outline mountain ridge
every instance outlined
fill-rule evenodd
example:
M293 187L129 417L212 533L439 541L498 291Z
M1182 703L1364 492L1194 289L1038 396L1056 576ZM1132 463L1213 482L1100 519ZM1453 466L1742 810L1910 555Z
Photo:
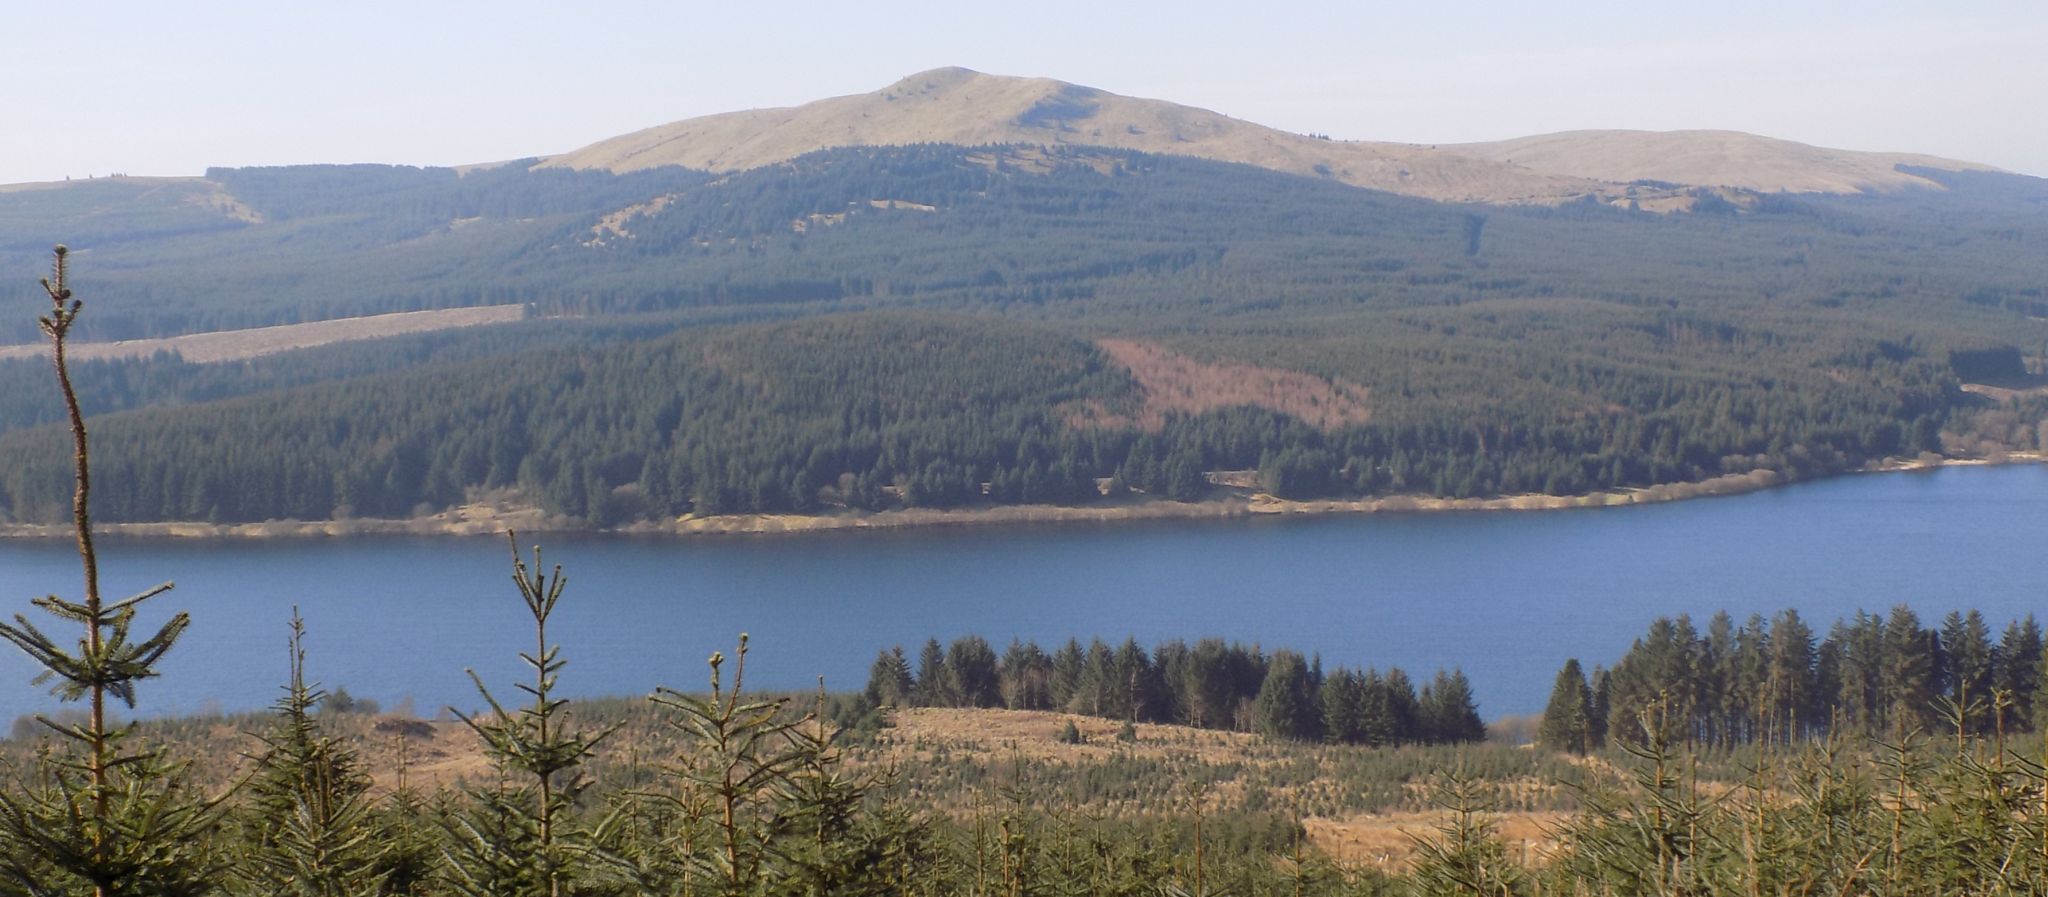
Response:
M1124 95L1051 78L996 75L948 66L910 75L876 91L825 98L795 106L732 111L685 119L610 137L568 152L451 167L463 175L513 166L630 173L671 166L724 174L777 165L825 149L919 145L1089 147L1201 158L1443 202L1548 206L1580 201L1658 212L1689 211L1705 201L1752 207L1767 194L1874 195L1950 187L1928 171L2015 176L1993 165L1917 153L1844 150L1731 130L1573 130L1483 142L1431 144L1358 140L1294 133L1183 104ZM170 187L207 185L205 177L113 178L0 185L2 195L112 182Z
M1190 106L1130 97L1052 79L988 75L958 67L915 74L877 91L825 99L794 107L731 112L680 121L622 135L544 160L542 166L630 171L670 164L721 172L743 170L779 163L818 149L842 146L941 143L963 145L1018 144L1099 146L1237 162L1292 174L1322 177L1357 186L1445 201L1536 203L1567 201L1597 191L1600 185L1582 179L1546 175L1414 145L1328 140L1281 131Z
M1943 189L1941 183L1902 169L1913 168L2009 174L1996 166L1923 154L1842 150L1733 130L1693 129L1666 131L1602 129L1557 132L1489 142L1447 145L1446 150L1551 174L1623 183L1648 181L1782 193L1878 193L1910 188Z
M877 91L828 98L796 106L738 111L687 119L624 134L544 159L541 166L626 172L667 165L730 172L778 164L822 148L923 143L1089 145L1232 162L1440 201L1498 204L1553 204L1590 198L1609 204L1664 210L1690 208L1697 188L1732 189L1763 193L1863 193L1942 188L1938 182L1898 170L1903 165L1949 170L1999 172L1994 166L1927 155L1840 150L1732 131L1572 131L1484 143L1435 145L1330 139L1288 132L1170 101L1130 97L1050 78L1001 76L951 66L914 74Z

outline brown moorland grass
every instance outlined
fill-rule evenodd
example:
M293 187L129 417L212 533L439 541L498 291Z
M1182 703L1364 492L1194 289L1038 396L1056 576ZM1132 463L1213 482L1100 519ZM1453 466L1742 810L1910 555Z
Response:
M1169 412L1193 414L1228 407L1251 405L1297 417L1316 427L1327 430L1367 423L1372 417L1368 388L1341 380L1327 379L1304 373L1240 363L1226 364L1205 363L1152 343L1123 339L1102 339L1097 344L1119 364L1129 369L1144 391L1144 403L1136 423L1148 430L1158 430Z
M1429 808L1427 770L1457 762L1458 748L1375 748L1294 744L1252 734L1140 723L1135 742L1119 741L1120 722L1066 713L993 709L907 708L890 712L891 726L846 748L852 772L887 776L898 796L919 808L964 821L1001 803L998 786L1026 781L1047 810L1104 819L1176 816L1186 811L1185 783L1206 782L1203 802L1212 812L1261 811L1300 818L1311 845L1343 863L1401 869L1413 854L1416 838L1429 836L1449 815ZM403 786L421 793L491 784L496 774L475 732L452 718L423 719L403 709L390 714L322 713L323 730L355 747L381 796ZM245 777L270 719L260 713L144 722L144 737L175 755L195 759L196 785L213 792ZM682 747L644 700L605 699L570 703L571 725L623 726L593 757L589 769L607 788L641 780L650 764L672 763ZM1527 799L1489 815L1517 856L1539 856L1551 846L1549 831L1568 814L1545 800L1556 788L1519 773L1498 787ZM0 766L26 761L38 744L38 727L17 723L14 737L0 742ZM1361 775L1385 779L1379 792L1337 797ZM1081 732L1082 744L1064 743L1059 736L1069 721ZM1098 791L1076 783L1108 783ZM1512 748L1488 746L1477 749L1514 752Z

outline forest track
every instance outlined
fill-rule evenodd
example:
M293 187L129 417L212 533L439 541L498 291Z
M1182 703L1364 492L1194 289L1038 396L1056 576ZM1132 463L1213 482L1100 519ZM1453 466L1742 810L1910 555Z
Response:
M525 305L514 304L394 313L255 328L189 334L171 337L69 345L67 353L72 360L102 360L146 358L161 352L172 353L191 363L213 363L244 360L290 351L338 343L518 321L527 317ZM0 346L0 360L46 356L48 348L39 344Z

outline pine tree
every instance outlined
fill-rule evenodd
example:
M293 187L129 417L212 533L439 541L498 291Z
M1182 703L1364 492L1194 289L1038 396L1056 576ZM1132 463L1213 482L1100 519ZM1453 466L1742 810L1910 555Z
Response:
M2034 662L2035 672L2034 680L2037 684L2032 705L2032 718L2034 730L2040 733L2048 733L2048 649L2041 650Z
M405 769L401 762L396 787L372 812L371 823L380 852L380 861L374 873L383 883L383 892L392 895L409 895L425 893L430 884L438 879L442 863L441 847L444 830L435 817L437 808L405 779Z
M915 681L915 702L918 706L933 707L952 707L958 704L958 695L946 663L945 651L936 638L927 640L920 653L920 659Z
M1002 702L997 656L985 640L978 636L968 635L954 641L947 654L945 668L952 681L955 701L960 706L980 708L999 707Z
M1537 739L1538 746L1548 750L1578 754L1586 753L1591 745L1592 711L1591 690L1577 659L1568 659L1558 675L1538 728Z
M1091 641L1086 651L1075 693L1064 709L1070 712L1100 717L1113 715L1118 694L1123 690L1119 688L1114 652L1098 638Z
M804 720L785 718L786 700L754 700L743 693L748 637L740 635L730 688L721 680L725 657L719 652L710 657L710 692L702 697L660 687L650 700L668 714L663 724L684 738L677 762L663 769L671 783L665 790L646 792L646 799L676 809L682 818L701 822L680 826L665 846L692 879L707 879L714 894L729 897L773 892L793 871L781 861L795 837L801 837L804 812L786 800L801 769L819 762L813 745L801 738Z
M196 800L182 782L183 768L155 750L125 748L134 729L114 727L106 718L110 699L134 708L138 683L158 675L156 666L190 624L189 615L179 612L146 639L130 640L140 604L171 589L169 582L112 604L102 600L90 517L91 474L87 430L67 362L67 339L84 304L68 287L68 249L56 246L52 276L40 282L53 307L38 323L52 345L54 367L72 438L75 485L72 507L74 531L84 576L82 602L50 595L31 604L84 630L74 651L18 613L13 624L0 624L0 634L44 667L38 682L54 681L53 693L63 702L86 701L87 722L73 725L38 717L70 749L43 755L24 794L0 794L0 833L8 847L0 860L0 879L30 894L62 894L85 888L98 897L199 894L210 890L220 870L208 844L221 819L220 802Z
M1737 695L1730 703L1740 715L1725 722L1745 743L1767 739L1775 718L1772 674L1773 654L1770 625L1761 613L1752 613L1737 630L1733 681L1729 684ZM1685 703L1677 689L1666 687L1656 704L1678 725L1670 732L1673 743L1683 742L1688 718L1683 713Z
M1744 697L1736 686L1738 681L1736 629L1730 614L1723 609L1711 616L1703 646L1703 667L1699 672L1701 687L1712 696L1711 706L1703 709L1709 716L1707 737L1710 743L1728 745L1738 739L1739 721L1746 717ZM1596 674L1592 679L1597 693L1604 686L1611 689L1613 683Z
M1892 610L1883 627L1883 659L1880 678L1883 708L1888 728L1895 732L1929 731L1935 721L1933 699L1937 693L1937 642L1934 634L1922 628L1918 617L1908 606L1901 604Z
M1050 692L1052 674L1051 661L1036 644L1013 639L999 666L1003 706L1011 709L1032 710L1044 710L1052 707Z
M1255 704L1256 727L1261 734L1297 740L1315 740L1321 737L1321 709L1306 662L1298 653L1281 649L1273 656L1265 680L1258 693Z
M1375 669L1368 669L1361 678L1360 726L1362 733L1361 743L1374 747L1393 746L1398 736L1398 728L1390 693L1383 676Z
M256 759L247 790L242 852L237 870L241 885L250 895L299 895L303 897L342 897L382 893L386 846L373 824L367 793L371 781L352 747L323 733L315 714L326 694L305 680L304 624L294 607L289 636L290 679L268 732L259 736L266 748Z
M2016 729L2026 724L2041 683L2039 663L2044 649L2042 630L2030 614L2023 620L2009 624L2002 637L1995 655L1997 672L1995 677L1997 684L2006 694L2010 703L1998 722L2006 729Z
M1082 686L1082 679L1085 673L1086 656L1077 639L1070 638L1051 657L1049 692L1049 708L1062 709L1069 707Z
M1682 616L1675 620L1663 617L1653 622L1648 633L1636 642L1611 671L1611 713L1615 718L1630 721L1619 728L1610 728L1610 737L1626 741L1639 741L1644 735L1636 724L1652 704L1669 709L1653 717L1670 728L1664 735L1690 740L1695 734L1693 711L1697 692L1696 667L1708 660L1707 653L1698 646L1689 620ZM1736 665L1746 683L1757 678L1747 671L1761 668L1761 650L1754 637L1762 622L1755 621L1737 634ZM1756 689L1746 684L1738 686L1746 694L1756 694Z
M1425 740L1422 732L1419 700L1413 684L1407 673L1398 667L1391 667L1383 680L1389 722L1390 742L1396 744L1404 744Z
M1320 695L1324 720L1325 739L1335 743L1354 744L1363 742L1365 735L1363 712L1364 691L1361 677L1353 671L1340 668L1328 675Z
M1234 679L1233 649L1219 639L1208 638L1198 641L1188 653L1177 688L1182 696L1178 702L1184 721L1189 725L1202 728L1229 728L1233 722L1233 715L1238 698L1238 687Z
M563 825L569 809L588 784L580 769L600 742L616 730L580 731L570 727L561 712L568 702L553 696L561 668L560 646L548 642L547 625L563 595L567 581L559 565L548 573L535 547L531 568L519 554L515 535L507 534L512 543L513 579L535 628L536 651L519 655L534 673L534 684L516 684L532 701L515 712L507 711L472 670L468 674L492 713L483 719L456 712L457 716L477 734L500 773L516 785L477 793L473 812L457 820L445 853L454 887L474 897L560 896L592 854L588 843Z
M1417 894L1433 897L1513 897L1526 891L1527 872L1509 858L1507 850L1490 815L1493 786L1459 771L1444 774L1431 784L1431 801L1449 815L1433 837L1415 837L1416 853L1410 880Z
M880 652L872 667L865 694L870 701L879 707L903 707L911 705L915 682L902 648L898 647Z
M1835 647L1837 692L1833 697L1838 727L1846 725L1852 731L1867 735L1880 733L1888 716L1884 698L1885 656L1885 622L1876 615L1858 611L1852 624L1837 624L1829 638L1829 645Z
M1610 695L1610 674L1602 667L1596 665L1593 673L1589 678L1591 693L1589 751L1599 750L1607 745L1611 714Z
M1994 719L1990 711L1995 671L1995 652L1988 627L1980 613L1973 609L1966 615L1951 612L1944 618L1940 635L1940 658L1944 667L1942 679L1948 700L1960 716L1959 721L1969 733L1986 733L1992 731Z
M1760 716L1766 721L1763 736L1769 738L1775 733L1777 741L1788 743L1805 735L1809 727L1816 724L1814 708L1818 688L1815 678L1816 655L1813 633L1795 611L1787 609L1774 620L1766 644L1766 660Z
M1487 738L1487 729L1480 716L1469 680L1461 670L1455 669L1447 673L1440 670L1424 689L1420 704L1422 738L1430 743L1445 744L1480 742Z
M869 794L884 783L879 774L849 771L838 743L839 729L826 720L824 679L820 677L816 705L808 720L788 730L794 748L804 760L790 771L781 791L787 806L784 814L799 821L792 829L789 846L779 852L792 867L786 892L811 895L844 895L848 897L901 893L892 889L889 874L913 849L919 833L916 826L893 814L868 811Z
M1127 637L1115 652L1114 663L1114 699L1112 709L1116 717L1128 720L1165 718L1168 714L1164 705L1170 703L1163 694L1165 690L1156 669L1147 654L1134 638Z

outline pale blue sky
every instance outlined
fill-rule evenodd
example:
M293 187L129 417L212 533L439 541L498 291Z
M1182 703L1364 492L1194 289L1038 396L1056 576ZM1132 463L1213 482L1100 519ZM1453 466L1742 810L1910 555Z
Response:
M111 3L17 0L0 12L0 183L102 174L198 174L205 166L360 161L452 165L558 152L626 131L692 116L874 90L912 72L953 64L1001 74L1040 75L1195 105L1278 127L1345 138L1436 142L1492 139L1577 128L1731 128L1844 148L1929 152L2048 176L2048 2L1818 2L1280 3L1137 2L937 3L450 3Z

